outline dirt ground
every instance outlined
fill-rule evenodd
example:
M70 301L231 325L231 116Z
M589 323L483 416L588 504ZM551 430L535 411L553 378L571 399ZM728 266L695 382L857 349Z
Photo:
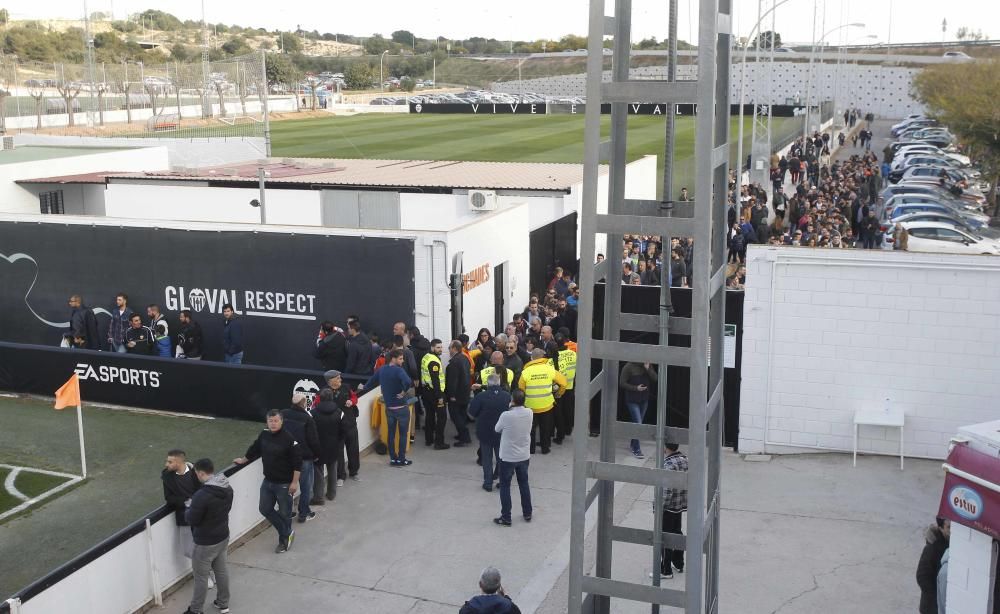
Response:
M37 134L68 136L90 136L107 137L127 135L142 135L147 132L147 123L145 119L135 121L131 124L123 123L108 123L104 126L89 127L85 125L51 127L38 130L23 130ZM305 110L298 112L270 112L270 122L290 120L329 117L329 113L325 111L316 111ZM224 126L218 118L203 119L199 118L183 118L177 130L186 130L199 128ZM249 122L254 120L248 119L242 119L237 122ZM169 136L170 132L164 131L163 136Z

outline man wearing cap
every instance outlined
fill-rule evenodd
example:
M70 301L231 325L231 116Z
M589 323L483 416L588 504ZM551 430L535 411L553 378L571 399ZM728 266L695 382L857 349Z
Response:
M491 566L482 571L479 582L479 586L482 593L465 602L461 608L459 614L520 614L520 610L511 600L502 587L500 571Z
M337 370L327 370L324 375L327 385L333 393L332 402L336 404L343 413L340 425L340 433L341 443L337 452L337 487L343 486L344 481L348 476L355 481L360 481L358 474L360 463L357 421L359 414L356 395L344 385L341 372ZM347 453L347 464L345 470L344 455L345 448Z

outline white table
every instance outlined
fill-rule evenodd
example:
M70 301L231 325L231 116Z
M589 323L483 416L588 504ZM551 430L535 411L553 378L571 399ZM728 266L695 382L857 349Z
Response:
M855 412L854 417L853 465L856 466L856 461L858 446L858 433L860 425L894 427L899 428L900 438L900 469L903 470L904 462L904 414L901 408L890 408L885 410L859 410Z

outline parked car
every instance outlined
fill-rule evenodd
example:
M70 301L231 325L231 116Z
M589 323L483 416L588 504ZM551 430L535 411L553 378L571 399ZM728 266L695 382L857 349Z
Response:
M971 166L971 158L962 154L949 152L930 144L911 144L900 148L895 151L893 160L894 164L898 156L906 156L915 153L925 153L938 155L954 161L963 166Z
M973 212L981 212L985 202L985 198L981 201L973 195L956 195L947 189L935 183L914 182L910 181L887 186L879 195L880 202L883 204L895 195L908 194L932 197L942 201L953 202L955 206L959 206Z
M897 223L914 222L936 222L946 224L952 226L970 234L977 235L977 229L971 225L960 216L944 213L926 211L922 212L899 213L886 220L881 229L884 234L891 234L893 226Z
M882 220L883 222L908 213L929 212L933 212L959 216L972 226L978 229L986 227L989 219L987 215L964 213L951 207L942 203L926 202L922 203L918 202L913 203L905 203L896 205L891 208L886 208Z
M966 254L1000 255L1000 248L995 241L986 239L941 222L925 221L913 221L901 223L908 233L907 250L913 252L947 253Z

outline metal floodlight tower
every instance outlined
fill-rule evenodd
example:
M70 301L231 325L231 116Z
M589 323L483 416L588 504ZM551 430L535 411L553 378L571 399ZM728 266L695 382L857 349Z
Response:
M614 16L605 16L605 0L590 0L586 93L584 178L581 211L581 287L586 289L579 306L580 322L594 322L596 279L608 279L603 295L603 325L599 333L585 326L580 332L575 419L578 426L588 421L591 400L600 395L601 431L597 458L588 457L588 438L574 438L574 455L568 607L569 613L609 614L613 598L651 604L654 614L663 605L682 609L689 614L718 613L720 478L722 435L723 344L726 217L729 152L729 97L732 0L699 0L698 81L650 81L629 79L632 0L615 0ZM628 103L651 102L696 105L694 203L672 203L666 190L662 201L625 198ZM671 237L692 237L695 242L692 282L692 308L690 318L671 317L669 288L663 285L658 316L621 312L622 289L614 256L592 267L600 233L607 239L607 253L612 255L626 233L659 235L667 246ZM656 425L639 425L617 420L619 364L631 360L656 364L661 372ZM646 568L628 568L612 553L615 541L650 547L651 560L657 562L661 545L688 551L682 589L659 587L659 574L647 581ZM616 525L613 512L616 482L655 487L653 527L640 529ZM667 426L665 371L670 366L687 367L690 375L689 424L681 426ZM663 488L684 488L688 490L687 535L662 533L661 519ZM656 467L639 467L615 462L618 437L656 440ZM676 472L659 469L665 437L686 447L690 471ZM586 509L597 502L595 533L596 559L593 571L585 567ZM611 81L602 81L603 39L606 34L614 39ZM658 345L622 342L622 331L658 333ZM601 103L611 104L610 140L601 142ZM607 193L599 189L599 163L608 159ZM668 127L666 149L672 151L675 136ZM670 10L671 31L676 33L677 10Z
M769 179L771 149L771 109L775 101L769 98L775 90L773 86L773 66L774 56L776 3L772 0L772 6L770 10L771 20L770 40L767 48L762 48L761 41L763 28L761 24L766 14L763 10L764 0L758 0L758 31L755 54L757 83L757 94L754 100L754 107L752 125L751 156L752 161L750 173L751 182L756 182L762 186L768 194L772 194L772 185Z

